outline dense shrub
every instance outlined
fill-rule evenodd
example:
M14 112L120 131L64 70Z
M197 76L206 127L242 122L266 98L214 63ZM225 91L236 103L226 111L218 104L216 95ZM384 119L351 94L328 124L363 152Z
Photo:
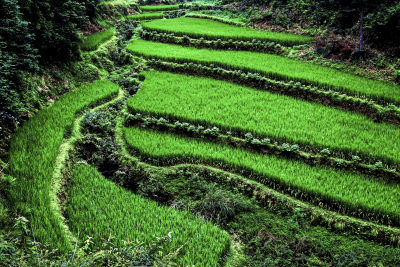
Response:
M251 211L254 207L249 200L246 200L243 196L236 195L230 192L216 187L215 185L211 184L208 189L203 199L200 200L192 204L192 212L205 219L221 225L226 224L236 216L242 212L246 212Z

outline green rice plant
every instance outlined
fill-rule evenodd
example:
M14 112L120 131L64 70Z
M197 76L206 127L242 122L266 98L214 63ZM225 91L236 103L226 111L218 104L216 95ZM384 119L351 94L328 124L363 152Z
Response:
M371 120L357 113L352 113L315 103L311 103L285 96L264 91L257 90L227 82L215 80L208 78L154 71L144 72L146 78L137 94L128 100L128 107L135 112L144 113L153 113L163 117L207 125L220 127L231 131L237 131L242 133L251 132L260 136L319 149L329 148L334 151L342 151L350 155L362 155L368 159L383 159L387 162L398 164L400 151L400 129L394 125L375 123Z
M81 39L80 48L85 51L89 51L96 50L101 44L110 39L114 36L116 31L115 27L112 27L102 32L98 32L88 35L82 36Z
M193 12L190 13L185 16L187 17L198 18L202 19L206 19L218 21L223 23L238 26L245 26L246 24L240 20L239 19L235 19L227 18L205 14Z
M287 45L297 45L306 43L312 40L312 37L298 35L294 34L282 33L263 31L231 25L214 20L188 17L181 17L165 21L157 20L150 22L143 23L143 29L167 33L173 33L179 35L186 35L193 38L198 38L213 39L211 40L220 39L228 40L231 39L247 41L272 41Z
M48 244L53 247L63 251L73 248L62 225L62 219L55 213L53 206L57 203L52 203L50 192L52 185L53 172L62 142L70 130L77 113L86 107L109 98L118 93L119 89L117 85L108 81L103 80L84 85L64 95L52 105L43 109L25 123L18 130L11 142L8 173L17 179L11 194L13 204L17 213L27 216L32 225L32 230L35 237L39 242Z
M145 20L160 19L164 18L164 13L162 12L152 12L150 13L145 13L130 15L129 15L125 18L132 20Z
M343 213L370 219L376 216L380 218L391 218L385 222L390 222L395 225L400 225L400 209L398 202L400 195L400 184L389 184L371 177L344 170L338 170L330 167L318 165L313 166L294 160L288 160L274 156L266 156L221 144L208 143L203 140L179 136L167 133L162 133L136 127L123 129L126 142L131 149L138 151L143 159L154 158L154 163L175 164L179 162L200 163L226 167L235 171L246 170L246 174L252 179L256 179L270 187L278 189L297 198L309 201L317 205L324 205Z
M82 164L77 166L73 172L68 191L69 197L66 212L71 229L76 235L85 236L90 236L96 247L100 247L102 242L112 235L118 243L128 240L136 241L148 244L158 237L171 235L171 242L162 243L164 255L160 255L166 257L176 254L176 258L171 258L180 266L215 266L219 265L221 258L228 250L230 243L230 238L228 234L210 223L195 217L187 212L179 211L163 206L159 206L156 202L146 199L116 185L102 176L94 167Z
M162 11L166 11L175 10L179 9L179 4L174 4L176 5L150 5L140 6L140 9L143 11L149 12Z
M128 7L132 5L136 4L136 0L111 0L109 1L103 1L98 4L101 5L119 5Z
M134 40L127 47L132 53L149 58L159 58L179 62L192 62L219 65L229 69L238 69L260 73L269 78L278 79L289 81L292 80L299 81L305 84L315 85L327 89L345 92L351 95L362 96L386 102L400 103L400 87L394 84L365 78L306 62L299 61L275 55L243 51L226 51L202 49L198 49L191 47L183 47L176 45L139 40Z

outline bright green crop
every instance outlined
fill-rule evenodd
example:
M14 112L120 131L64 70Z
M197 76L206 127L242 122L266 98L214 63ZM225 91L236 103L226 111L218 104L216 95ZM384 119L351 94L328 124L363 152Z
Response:
M179 4L175 4L177 5L152 5L140 6L140 9L143 11L166 11L179 9Z
M266 156L220 144L209 143L196 139L177 136L134 127L124 129L125 138L129 146L138 150L143 154L158 158L173 160L178 157L178 161L191 161L190 159L199 159L208 164L217 164L221 162L225 162L239 170L244 168L265 176L267 180L272 180L278 183L284 183L287 187L296 188L311 195L321 196L327 203L340 203L346 207L356 211L360 209L379 214L388 214L398 224L400 220L400 208L399 204L400 194L400 184L390 185L381 180L352 172L319 165L313 167L302 162L280 158L273 156Z
M360 153L372 157L398 163L400 162L400 128L393 125L375 123L362 115L341 110L315 103L311 103L285 96L264 91L257 90L227 82L207 78L162 72L152 71L144 73L146 78L139 92L127 102L129 107L139 112L151 112L162 116L197 122L210 125L222 126L228 129L252 132L262 136L268 136L279 140L322 148L328 147L334 150L347 151L355 155Z
M82 41L79 47L83 50L88 51L97 49L102 43L110 39L114 36L116 30L114 26L102 32L99 32L88 35L82 37Z
M132 15L128 15L127 18L127 19L136 20L144 20L159 19L164 17L164 13L162 12L153 12L149 13L144 13Z
M198 49L191 47L183 47L176 45L139 40L133 40L127 49L138 55L142 55L146 57L159 58L176 61L185 62L214 63L218 65L223 65L235 69L249 70L255 72L264 73L266 76L277 79L301 81L302 82L349 93L353 95L369 97L373 99L384 99L390 102L400 103L400 87L389 83L365 78L310 63L289 59L281 56L259 53L243 51L226 51L203 49Z
M74 121L76 113L88 106L117 93L119 89L117 85L108 81L96 81L92 83L84 85L71 92L64 95L52 105L42 110L25 123L18 130L11 143L9 165L9 174L16 178L16 185L12 192L12 200L17 211L24 215L29 215L28 219L30 220L36 240L63 251L73 248L63 230L60 219L52 211L50 199L50 190L52 182L53 171L60 147L66 134L71 127Z
M172 253L182 247L176 259L178 266L217 266L221 259L229 248L230 238L228 234L210 223L195 217L189 213L172 209L164 206L160 206L155 202L133 194L125 189L119 187L99 174L95 168L88 165L78 165L74 171L69 186L68 194L69 198L66 210L71 230L77 235L91 237L96 246L100 246L111 235L117 243L121 244L124 240L138 241L147 244L157 241L156 237L165 237L171 231L172 242L166 241L162 244L164 248L164 253Z
M179 18L164 20L157 20L150 22L143 23L143 28L147 30L154 30L162 32L172 33L182 35L186 35L190 37L197 38L203 37L206 39L224 39L245 40L250 41L254 40L271 41L289 45L302 44L307 43L313 39L310 37L292 34L272 32L263 31L247 28L230 25L213 20L185 17L181 17Z

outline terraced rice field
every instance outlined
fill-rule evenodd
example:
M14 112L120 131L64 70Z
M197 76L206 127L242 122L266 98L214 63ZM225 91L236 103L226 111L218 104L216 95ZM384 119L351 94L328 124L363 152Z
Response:
M167 11L179 9L179 5L177 4L173 5L154 5L140 6L140 9L145 12L150 12L163 11Z
M387 185L384 181L380 181L373 178L348 171L343 171L323 166L310 167L309 165L296 161L283 159L272 156L265 156L217 144L212 144L199 140L180 137L168 134L155 132L138 128L126 128L125 135L128 145L146 155L162 158L166 162L177 157L177 162L182 161L192 162L188 159L196 161L212 164L212 162L225 162L237 169L248 169L265 177L268 183L275 180L276 184L285 184L287 188L298 188L302 191L321 198L330 203L342 203L354 210L363 209L369 212L383 215L388 214L395 220L400 222L400 212L399 205L400 189L399 185Z
M68 194L72 196L69 201L66 211L71 224L71 229L74 233L91 236L95 245L99 247L111 234L119 244L127 240L139 240L145 243L153 242L157 237L171 236L172 242L167 243L166 253L172 253L180 248L183 244L187 243L180 252L180 256L177 263L182 266L200 265L205 266L216 266L229 247L230 238L228 234L210 223L202 220L186 212L180 212L166 207L160 206L155 202L135 195L103 177L95 168L88 165L78 165L73 172ZM99 216L100 213L107 216ZM88 187L92 190L87 191Z
M364 78L325 67L320 66L305 62L298 61L275 55L242 51L224 51L204 49L198 49L190 47L140 40L135 40L126 48L136 54L151 58L158 58L172 61L185 62L194 62L226 66L231 69L248 70L252 72L261 73L271 78L283 80L292 80L319 86L341 92L344 92L359 96L366 96L372 99L383 99L387 102L392 103L400 103L400 87L393 84Z
M145 13L137 14L133 15L129 15L125 18L132 20L136 20L138 21L143 20L160 19L164 17L164 13L162 12L147 12Z
M81 38L81 42L80 47L82 50L89 51L94 50L98 48L100 44L110 39L114 36L116 31L115 27L111 27L102 32L99 32L84 36Z
M205 130L227 133L233 132L242 136L251 132L259 140L273 140L282 143L297 144L306 149L331 151L346 158L360 156L373 162L379 160L397 167L400 160L399 129L397 125L378 123L360 114L294 98L208 78L152 70L143 73L144 81L139 91L128 100L129 111L133 114L139 113L155 117L153 129L142 129L150 126L141 123L124 129L124 137L131 152L154 164L168 165L182 162L214 165L235 172L245 174L262 183L312 204L324 203L326 208L364 218L390 217L388 224L399 225L399 184L388 182L378 175L362 174L355 170L340 169L335 166L313 165L294 159L259 153L221 143L210 137L200 137L199 133ZM242 51L221 51L140 40L134 40L127 48L136 55L170 62L203 64L209 66L220 66L226 69L255 72L277 80L296 81L325 89L368 98L387 103L400 103L400 88L394 84L368 79L331 69L274 55ZM157 20L142 24L146 30L185 35L194 38L245 38L247 33L257 40L256 34L244 30L242 36L240 27L224 25L197 18L179 18L166 21ZM163 123L166 119L181 128L184 121L187 128L179 134L167 133ZM380 162L374 165L379 168ZM279 40L279 36L272 38ZM232 27L231 31L225 30Z
M244 40L251 41L255 40L268 41L272 41L288 45L305 44L313 39L310 37L298 35L281 33L259 31L247 28L243 28L226 24L216 21L198 18L184 17L165 20L156 20L149 22L143 23L143 29L150 30L154 30L160 32L173 33L177 35L186 35L193 38L218 39L225 39Z
M163 117L222 127L230 131L238 130L243 133L250 132L255 133L260 136L295 144L301 144L322 149L327 147L333 150L344 151L354 155L362 154L368 157L379 159L386 159L390 162L400 162L400 130L398 126L383 124L377 124L361 115L353 114L333 108L263 91L256 90L231 83L205 78L153 71L145 74L146 79L141 90L132 98L128 102L129 107L135 112L156 114Z
M70 131L76 115L80 111L86 107L100 101L111 97L118 92L118 86L108 81L97 81L90 84L84 85L72 92L65 95L61 98L53 105L43 110L31 119L21 127L11 142L9 168L10 173L14 178L19 179L17 185L12 194L16 208L21 212L25 212L29 209L33 229L37 238L47 243L56 247L62 251L72 248L72 244L63 228L60 216L54 210L50 194L53 181L53 172L60 147L67 132Z
M253 262L266 263L265 255L274 255L274 249L282 254L275 255L278 266L280 258L295 258L299 265L333 262L352 265L348 257L364 257L364 263L393 266L400 264L400 200L400 135L399 125L377 122L364 115L314 102L205 77L167 72L147 68L142 72L142 64L136 80L138 90L123 89L106 79L85 84L61 97L52 105L40 111L21 127L12 140L7 177L14 177L17 182L11 193L16 211L29 218L36 239L64 252L73 252L75 241L90 237L90 245L99 249L111 239L118 246L132 242L149 246L153 244L158 254L148 258L169 259L179 266L249 266L245 259L261 258ZM126 48L136 55L171 62L194 62L236 70L249 70L279 81L295 81L391 104L400 103L400 90L398 86L275 55L245 51L220 51L138 40L133 40ZM190 36L196 38L256 39L295 44L311 41L308 37L257 31L205 19L184 17L143 23L145 29ZM127 17L134 20L151 19L162 16L162 11L178 9L178 5L141 6L141 11L157 11ZM97 115L107 130L104 135L89 132ZM84 42L91 49L108 36L104 33ZM309 262L296 259L297 255L314 255L319 254ZM291 245L296 254L283 254ZM95 151L107 151L99 156ZM308 221L306 226L297 223ZM242 243L247 250L241 251ZM312 243L307 243L311 235Z

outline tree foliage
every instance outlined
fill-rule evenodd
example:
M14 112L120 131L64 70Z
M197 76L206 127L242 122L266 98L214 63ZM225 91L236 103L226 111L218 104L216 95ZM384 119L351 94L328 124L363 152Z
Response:
M22 19L22 14L16 0L0 0L0 28L0 105L2 110L11 114L15 114L23 109L23 106L19 98L18 90L14 90L18 85L18 75L20 71L38 71L38 57L37 50L33 46L34 36L29 31L29 23Z
M78 47L79 38L77 32L88 24L90 19L88 15L89 14L94 16L93 8L98 0L85 0L77 1L69 0L65 1L51 0L34 1L32 0L19 0L23 13L24 19L30 22L29 29L35 36L34 44L44 60L75 60L79 58L79 45Z

